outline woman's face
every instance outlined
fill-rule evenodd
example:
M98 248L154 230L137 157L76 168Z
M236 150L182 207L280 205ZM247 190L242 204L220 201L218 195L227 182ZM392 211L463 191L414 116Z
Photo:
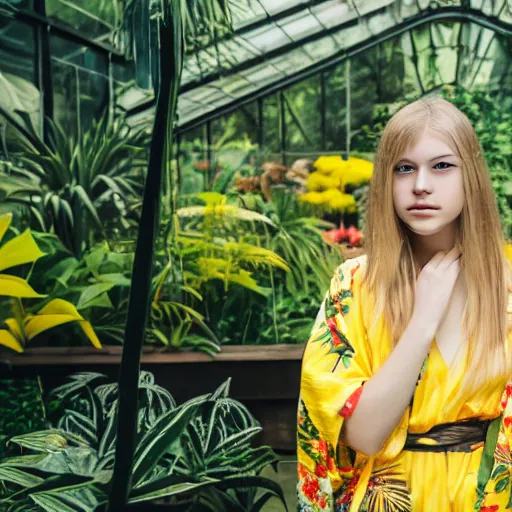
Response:
M453 227L462 210L465 201L461 166L461 162L453 150L433 132L427 129L415 146L409 148L406 152L402 154L393 171L393 199L395 210L400 219L416 234L425 236L432 235ZM424 205L434 207L431 209L413 209L415 204Z

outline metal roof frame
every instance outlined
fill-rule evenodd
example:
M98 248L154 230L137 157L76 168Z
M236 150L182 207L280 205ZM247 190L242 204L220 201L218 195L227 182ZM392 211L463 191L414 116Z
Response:
M207 121L219 117L235 110L242 105L267 96L320 72L330 70L346 60L374 47L380 43L393 38L424 24L436 21L456 21L471 22L494 31L495 33L508 37L512 36L512 27L495 16L487 15L478 10L462 7L439 7L441 8L424 11L398 24L347 49L343 49L307 67L239 97L228 103L205 113L196 118L186 122L177 128L180 133L190 130ZM360 22L360 18L355 18L322 31L316 32L291 43L275 49L265 54L243 62L235 66L227 73L218 71L212 73L200 80L186 83L179 89L181 94L211 83L216 80L237 74L273 58L278 57L312 42L355 26ZM155 100L151 99L133 107L127 112L130 117L140 114L154 106ZM386 6L371 12L372 15L377 15L386 10ZM257 22L263 25L269 22L268 18L263 21ZM315 4L321 4L326 0L315 0ZM302 5L309 9L311 1ZM275 16L283 15L284 11ZM301 10L296 7L297 13Z
M435 21L459 21L472 22L506 37L512 37L512 28L495 17L487 16L476 10L454 7L435 11L429 11L421 13L414 17L381 33L325 59L318 62L286 77L239 98L228 104L219 107L197 118L185 123L177 128L178 133L182 134L206 122L222 116L235 110L245 104L270 95L321 72L325 72L387 40L392 39L417 27Z

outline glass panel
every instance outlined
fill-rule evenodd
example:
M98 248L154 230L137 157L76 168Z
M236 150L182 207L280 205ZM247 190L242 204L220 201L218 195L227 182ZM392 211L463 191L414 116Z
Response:
M280 117L280 104L278 95L273 95L263 100L263 147L270 152L277 153L281 151L281 140Z
M178 157L179 161L179 192L178 201L187 200L183 196L185 195L198 193L206 190L207 174L208 168L200 163L207 161L207 147L206 124L205 124L186 132L180 136L179 153Z
M294 152L303 152L321 148L321 124L320 81L318 75L303 81L288 89L285 94L286 102L286 150Z
M85 36L92 39L112 34L122 21L121 17L123 12L123 2L119 0L46 0L46 13L49 18L53 17L75 29Z
M65 129L70 130L70 133L76 133L78 129L78 122L83 127L87 126L93 118L98 118L103 112L108 103L108 67L107 57L90 49L51 35L52 66L54 93L55 118L62 123Z
M345 65L343 64L326 73L325 75L326 103L326 151L340 151L345 148L346 132L346 92Z
M307 12L305 13L300 13L294 16L287 18L284 22L280 23L280 26L289 37L294 40L304 37L308 35L322 30L322 27L316 18Z
M14 20L3 18L0 27L0 71L12 74L25 79L34 84L36 80L35 72L36 68L35 57L35 36L34 29L30 25Z
M347 21L349 17L349 13L350 9L347 3L341 3L337 0L333 0L326 2L324 2L317 6L311 8L311 11L327 29L338 24L343 21Z
M115 104L125 110L132 108L153 98L153 89L144 89L137 87L135 77L134 62L129 62L121 64L112 64L113 82L113 91Z
M0 29L0 106L13 114L15 109L30 113L35 126L38 127L40 118L41 96L38 88L34 85L36 81L35 40L34 30L31 26L11 19L5 20Z

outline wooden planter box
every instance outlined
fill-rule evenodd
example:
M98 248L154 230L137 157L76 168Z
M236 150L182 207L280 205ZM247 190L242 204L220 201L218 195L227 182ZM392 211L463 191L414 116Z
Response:
M145 347L141 361L141 368L154 374L156 383L170 391L178 403L198 395L210 392L231 376L231 396L245 404L262 425L263 430L256 442L267 444L280 451L294 453L296 448L296 415L299 390L301 361L305 345L275 345L270 346L224 346L221 352L212 358L205 354L194 352L168 352L160 348ZM91 347L45 348L29 348L22 354L0 353L0 376L14 378L41 377L44 389L50 389L65 382L67 375L82 371L93 371L106 374L111 381L117 381L123 347L111 346L98 350Z

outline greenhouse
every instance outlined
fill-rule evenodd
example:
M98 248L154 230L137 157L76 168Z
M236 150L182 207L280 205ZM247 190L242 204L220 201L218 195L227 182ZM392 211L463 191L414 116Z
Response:
M316 476L328 471L335 455L307 438L317 427L297 418L303 355L336 270L345 261L364 257L370 190L380 137L389 120L404 106L420 98L441 97L456 106L471 121L487 162L507 256L512 260L512 3L503 0L0 0L0 512L167 510L203 512L349 511L345 506L317 502L314 509L297 505L297 449L315 460ZM350 363L340 322L326 330L341 367ZM506 486L512 503L511 466L508 461ZM342 314L352 299L350 290L340 300ZM364 510L411 511L389 506Z

